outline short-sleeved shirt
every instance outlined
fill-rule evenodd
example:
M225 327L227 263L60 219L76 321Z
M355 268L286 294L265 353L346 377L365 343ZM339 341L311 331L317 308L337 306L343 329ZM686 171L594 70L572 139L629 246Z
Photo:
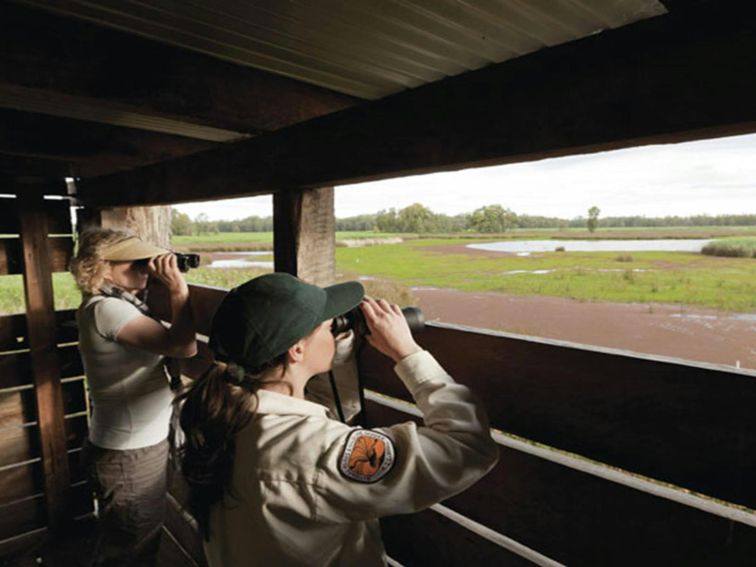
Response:
M89 437L93 444L102 448L122 450L141 448L157 444L167 438L171 412L172 395L163 365L163 356L117 342L116 338L121 329L131 320L143 315L137 307L125 300L115 297L97 295L85 299L76 314L79 330L79 348L81 353L93 408Z

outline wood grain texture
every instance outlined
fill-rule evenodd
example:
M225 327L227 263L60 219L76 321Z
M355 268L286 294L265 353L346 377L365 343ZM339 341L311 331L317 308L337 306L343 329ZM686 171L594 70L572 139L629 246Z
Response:
M493 427L542 443L728 501L756 508L756 486L747 480L756 476L756 400L756 381L750 374L620 355L544 341L536 341L492 333L457 330L449 326L429 327L417 337L455 379L467 385L485 401ZM410 398L385 358L366 348L360 366L369 388L399 398Z
M516 450L502 447L499 463L489 474L466 491L444 502L445 506L538 552L567 565L607 565L629 567L640 565L675 565L698 566L716 565L749 566L756 551L756 529L544 460ZM430 548L440 548L453 555L467 548L463 538L455 537L450 544L443 530L437 530L435 525L417 519L392 519L397 527L384 533L389 551L401 548L403 552L396 552L399 559L405 554L416 554L413 542L425 540ZM417 420L400 412L370 402L369 408L370 426ZM411 564L432 565L423 561Z
M54 532L63 528L70 517L70 480L64 428L64 402L61 384L60 364L57 349L56 323L52 283L52 273L48 260L49 253L47 213L44 208L44 203L37 197L21 193L19 197L21 246L23 251L23 274L29 348L36 401L48 525Z

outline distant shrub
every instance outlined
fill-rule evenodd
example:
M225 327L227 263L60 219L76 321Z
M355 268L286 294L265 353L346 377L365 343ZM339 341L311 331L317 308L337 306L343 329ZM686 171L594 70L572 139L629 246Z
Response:
M566 250L564 246L559 246L555 248L555 252L565 252Z
M628 269L623 272L623 279L629 283L635 283L636 279L636 275L633 271Z
M620 262L633 262L634 260L632 255L620 255L615 258L615 261Z
M756 238L745 238L741 239L725 239L717 240L704 246L701 251L702 254L715 256L730 257L756 258Z

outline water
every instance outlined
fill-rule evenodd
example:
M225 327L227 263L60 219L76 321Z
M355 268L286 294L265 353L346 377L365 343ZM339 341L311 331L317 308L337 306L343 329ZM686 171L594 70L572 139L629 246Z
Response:
M554 252L557 247L564 247L565 251L574 252L584 252L603 251L612 252L661 251L699 252L703 246L712 241L708 239L660 239L656 240L517 240L466 245L469 248L490 251L516 253L520 256L535 252Z
M253 267L267 269L273 269L274 264L273 261L258 261L250 259L250 257L261 256L271 256L271 251L256 251L252 252L227 252L221 253L225 256L234 255L240 258L222 259L214 260L206 267L215 268L251 268Z

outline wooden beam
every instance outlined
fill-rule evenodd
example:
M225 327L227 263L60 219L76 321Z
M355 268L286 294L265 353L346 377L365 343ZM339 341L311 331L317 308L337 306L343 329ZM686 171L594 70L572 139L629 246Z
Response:
M750 565L756 551L756 531L752 526L715 515L577 470L511 448L501 447L499 462L490 472L466 491L443 502L443 506L564 565L630 567L653 565L665 566ZM466 537L457 523L453 534L442 528L433 519L434 511L384 518L381 523L388 554L405 565L511 565L507 560L478 557L478 546L465 540L477 539L470 531ZM368 408L372 427L404 422L414 418L381 406ZM555 565L534 561L528 565Z
M163 44L114 29L51 13L45 10L3 2L0 8L0 35L3 39L3 47L0 51L0 92L12 92L12 88L34 90L41 104L49 92L50 111L66 112L57 95L68 97L71 110L83 101L94 110L102 103L101 111L118 107L122 113L152 117L169 122L201 125L253 134L269 131L351 106L358 99L269 73L225 62L203 54Z
M11 177L39 175L46 178L58 178L73 177L77 174L75 170L68 161L48 158L37 158L19 155L0 153L0 175Z
M182 202L274 192L278 187L314 187L481 165L506 163L659 142L672 142L756 131L756 42L753 12L747 3L734 1L680 6L675 12L508 61L279 131L193 156L120 174L82 181L81 196L86 202L104 204L140 204Z
M273 204L274 214L274 271L291 273L310 283L325 285L332 283L335 271L335 230L334 191L333 187L313 189L280 191L274 194Z
M24 266L23 270L29 344L36 399L48 524L53 531L64 529L70 515L70 481L64 422L64 402L60 379L60 366L57 353L55 313L51 271L48 260L48 228L47 215L43 200L24 187L18 193L21 206L19 223Z
M295 276L299 273L298 258L299 238L302 215L303 191L299 190L290 190L273 193L273 215L274 223L273 232L274 268L275 272L285 272Z
M70 260L73 254L73 242L71 237L54 237L48 238L47 249L49 255L39 260L48 262L49 270L53 272L62 272L67 271ZM22 262L23 252L23 247L18 238L0 238L0 275L16 274L23 273L23 266Z
M89 176L126 170L173 157L183 156L217 146L211 142L164 134L71 119L4 109L0 109L0 152L7 156L14 156L21 161L31 159L33 163L46 163L55 162L67 164L66 168L71 176ZM10 161L8 174L18 168Z
M751 409L756 405L756 372L692 363L675 363L650 356L642 357L545 339L531 340L513 334L464 329L448 324L430 324L417 337L419 344L432 353L455 379L471 388L486 404L492 427L548 446L756 510L756 487L746 480L756 475L756 416ZM365 387L387 395L412 401L405 388L394 379L391 361L371 348L364 348L358 361Z

